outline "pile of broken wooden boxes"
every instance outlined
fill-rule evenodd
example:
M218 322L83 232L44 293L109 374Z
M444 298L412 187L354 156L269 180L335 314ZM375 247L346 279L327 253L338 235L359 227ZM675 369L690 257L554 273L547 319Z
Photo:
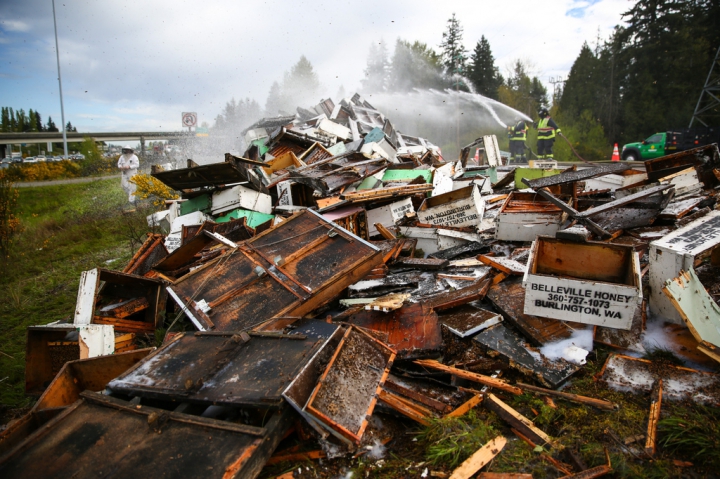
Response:
M399 134L382 115L357 96L336 106L329 99L298 117L263 120L247 131L249 147L242 157L226 154L225 162L154 173L155 177L182 193L182 199L148 220L167 234L151 234L121 273L98 268L82 274L73 324L45 328L55 336L28 335L28 394L43 394L31 412L0 435L0 471L3 477L50 476L70 464L81 476L112 472L126 475L160 467L170 475L256 477L291 426L302 438L313 437L324 447L319 456L332 456L389 439L370 419L378 410L427 425L433 418L460 415L482 402L535 445L554 444L550 437L496 396L528 392L562 397L612 411L612 403L555 391L582 367L593 340L626 351L638 347L644 326L643 277L648 268L651 286L656 275L664 295L649 294L651 310L670 317L668 303L689 326L694 347L716 359L717 287L697 302L697 282L714 275L719 237L714 204L718 150L701 149L647 163L647 181L629 172L627 164L577 170L514 169L498 180L498 167L490 166L477 177L463 161L444 163L428 141ZM603 379L622 388L633 377L638 390L657 389L659 372L648 362L613 353L603 368ZM71 361L53 348L66 345L76 352L98 347L88 342L90 328L113 328L99 340L103 355L118 347L118 335L157 336L163 346ZM718 387L717 375L679 368L660 394L680 397L683 390ZM642 184L592 186L612 175L646 182ZM498 152L491 136L483 141L488 161ZM500 378L503 374L523 376L536 385ZM715 403L718 398L699 392L692 398ZM66 447L82 438L82 447ZM689 184L694 174L701 187Z

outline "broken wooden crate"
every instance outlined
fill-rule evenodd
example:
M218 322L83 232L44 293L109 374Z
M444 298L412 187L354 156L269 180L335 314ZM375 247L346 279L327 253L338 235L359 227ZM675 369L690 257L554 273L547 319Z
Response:
M477 230L483 217L485 206L484 200L477 185L472 185L467 187L425 199L417 212L418 220L422 223L447 227L471 227Z
M235 423L158 409L142 405L134 405L122 400L87 391L82 393L82 397L45 425L42 430L29 436L0 459L0 475L4 478L51 477L70 477L81 479L112 475L118 477L154 477L160 470L165 477L252 478L256 477L293 421L291 408L268 415L262 427Z
M650 292L649 305L652 312L679 324L683 323L682 318L670 300L663 292L666 281L678 277L682 271L688 271L705 259L719 253L720 237L720 211L713 211L705 216L651 243L648 255L650 260L649 275Z
M184 276L167 289L169 293L199 330L237 331L257 327L266 322L275 319L289 323L333 299L340 292L363 277L382 262L382 254L379 249L308 209L289 218L278 225L243 243L232 253L213 260Z
M692 268L689 271L683 272L676 278L667 280L662 292L668 297L695 338L699 342L697 349L711 357L716 361L720 362L720 307L708 293ZM716 260L720 258L712 258Z
M167 295L163 282L157 279L141 277L100 268L95 268L81 274L75 313L73 322L76 326L94 324L112 325L118 332L141 333L151 333L162 325Z
M111 325L75 325L64 323L52 323L48 325L28 327L25 360L25 394L37 396L41 394L67 361L110 355L116 352L134 350L134 334L115 334Z
M642 301L642 288L640 274L639 256L632 246L593 242L581 243L546 237L538 237L533 244L528 269L523 281L526 290L524 312L531 315L629 330L634 316Z
M377 397L395 358L395 352L384 344L358 328L350 327L345 334L319 380L308 401L306 411L334 435L345 442L359 444L377 401Z
M562 210L544 198L535 193L526 193L513 191L505 200L496 217L495 234L495 240L512 241L533 241L538 235L554 236L560 226L562 215Z
M208 332L198 332L187 334L181 334L139 363L108 383L108 388L115 393L172 401L181 400L185 402L210 405L217 404L264 408L279 408L283 401L281 393L322 342L303 335L285 335L273 333L246 333L240 334Z

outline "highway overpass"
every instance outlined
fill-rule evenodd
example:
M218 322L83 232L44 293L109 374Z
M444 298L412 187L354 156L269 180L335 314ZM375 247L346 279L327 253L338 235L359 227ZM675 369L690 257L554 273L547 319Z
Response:
M181 138L187 138L190 134L186 131L156 131L152 132L66 132L68 142L82 142L87 136L96 141L114 142L127 141L139 141L141 145L141 150L144 150L144 145L146 140L165 140ZM10 150L10 145L46 143L62 143L63 139L62 132L35 132L19 133L11 132L9 133L0 133L0 157L5 157L5 151Z

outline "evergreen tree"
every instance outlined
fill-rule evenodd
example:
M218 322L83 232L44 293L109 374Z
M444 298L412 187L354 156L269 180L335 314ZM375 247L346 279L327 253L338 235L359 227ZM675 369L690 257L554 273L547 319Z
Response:
M451 75L458 74L463 75L466 71L467 51L462 43L463 37L463 30L454 12L451 17L447 22L447 30L442 34L443 40L440 46L442 50L442 59L446 74Z
M528 66L519 60L516 60L512 71L508 76L504 84L499 87L498 92L498 97L501 102L533 118L537 116L537 112L540 107L547 104L547 90L537 77L530 77L528 73Z
M388 52L384 40L381 39L377 46L375 43L371 44L367 61L367 66L364 72L366 77L362 81L364 91L370 93L376 93L386 91L388 86L390 64L388 58Z
M315 105L320 99L320 83L316 73L314 71L311 62L303 55L290 71L285 73L282 88L284 102L283 109L293 111L299 106Z
M51 117L48 117L48 120L46 126L45 131L52 132L57 132L59 131L56 125L53 121Z
M40 113L37 111L35 111L35 131L41 132L44 131L43 123L42 122Z
M1 131L5 132L9 132L12 131L10 125L10 120L9 111L8 107L2 107L1 112L0 127Z
M389 85L390 91L405 92L410 91L414 88L426 89L431 88L444 88L450 85L442 75L443 68L440 55L426 44L416 41L412 44L401 39L397 39L391 63Z
M27 131L28 127L28 121L26 113L23 109L20 109L15 112L15 116L16 122L14 131L23 132Z
M66 132L77 132L77 129L74 127L72 125L70 121L68 121L66 127Z
M495 64L495 60L492 54L489 43L483 35L477 43L471 56L470 63L468 70L468 76L474 87L476 92L489 98L498 99L498 88L503 82L503 78Z
M281 88L279 83L276 80L271 86L265 105L265 115L270 117L274 117L280 115L282 109L284 104L286 103L283 98Z

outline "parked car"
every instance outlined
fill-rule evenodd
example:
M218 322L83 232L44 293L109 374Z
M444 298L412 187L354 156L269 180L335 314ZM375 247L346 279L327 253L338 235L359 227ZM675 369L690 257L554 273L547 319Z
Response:
M34 157L27 157L22 160L23 163L35 163L39 161Z
M7 168L13 163L12 159L8 158L5 158L0 161L0 168L5 169L3 168Z
M45 162L47 161L47 157L42 155L38 156L35 157L35 158L37 162Z

